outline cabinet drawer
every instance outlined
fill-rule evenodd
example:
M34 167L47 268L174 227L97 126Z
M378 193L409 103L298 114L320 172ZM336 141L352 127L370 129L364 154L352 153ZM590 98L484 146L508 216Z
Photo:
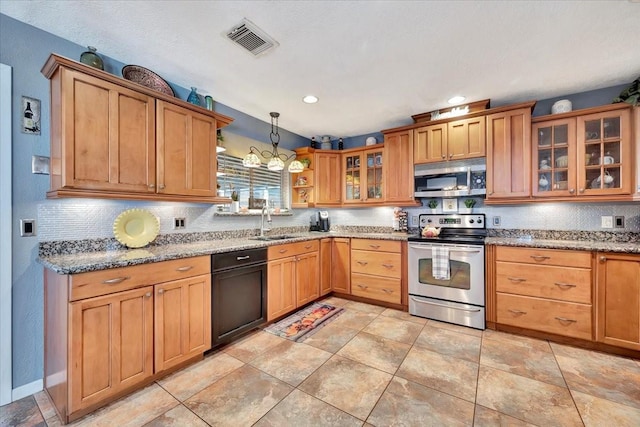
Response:
M70 300L72 301L136 288L142 286L155 284L210 273L211 256L202 256L126 267L91 272L72 275L70 281L71 285Z
M497 293L497 323L509 325L583 339L592 340L592 305L554 301L538 298Z
M522 264L497 261L496 266L496 290L500 292L546 298L564 301L591 304L591 292L592 286L591 269L575 268L566 268L553 266Z
M356 273L352 273L351 278L351 291L352 295L364 297L397 304L401 304L401 283L400 279L386 278Z
M401 278L401 254L382 252L375 252L351 249L351 272L362 273L393 278Z
M311 240L307 241L285 244L272 246L268 247L268 260L273 260L302 254L317 251L319 250L319 240Z
M351 240L351 248L354 249L371 251L384 252L394 252L401 253L401 241L384 240L364 239L355 239L355 238Z
M591 252L586 251L527 248L498 246L496 249L496 257L497 261L517 262L541 265L554 265L566 267L574 267L591 268Z

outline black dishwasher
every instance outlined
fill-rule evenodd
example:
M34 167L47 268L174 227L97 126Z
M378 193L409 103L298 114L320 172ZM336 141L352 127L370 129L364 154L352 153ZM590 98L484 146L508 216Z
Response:
M218 254L212 256L212 333L212 348L231 341L235 337L266 322L267 258L267 248L262 248Z

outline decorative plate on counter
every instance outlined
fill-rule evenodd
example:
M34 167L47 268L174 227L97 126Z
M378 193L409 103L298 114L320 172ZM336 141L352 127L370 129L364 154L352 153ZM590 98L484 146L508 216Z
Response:
M158 75L152 71L143 67L135 65L128 65L122 68L122 74L124 78L149 88L166 94L172 96L176 96L172 89L166 81Z
M151 212L143 209L130 209L121 213L115 220L113 225L113 229L115 237L121 244L131 248L139 248L145 246L155 239L158 235L160 226L159 221Z

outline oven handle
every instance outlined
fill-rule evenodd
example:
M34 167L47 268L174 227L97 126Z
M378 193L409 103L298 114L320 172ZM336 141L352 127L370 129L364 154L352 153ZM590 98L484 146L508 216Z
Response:
M469 250L461 249L449 246L450 248L449 252L474 253L480 253L480 250L472 250L474 249ZM426 249L430 249L434 246L428 245L416 245L410 244L409 247L413 249L417 249L422 250Z
M451 306L443 304L440 304L428 301L420 300L412 296L411 299L416 302L421 303L428 304L432 305L446 308L450 308L462 311L471 312L479 312L482 310L480 309L468 309Z

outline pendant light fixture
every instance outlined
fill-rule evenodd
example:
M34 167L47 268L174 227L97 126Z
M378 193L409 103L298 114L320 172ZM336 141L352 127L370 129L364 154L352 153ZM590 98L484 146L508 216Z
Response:
M289 156L278 153L278 146L280 139L278 124L279 113L275 112L271 112L271 129L270 138L272 146L272 151L261 151L251 145L249 152L243 160L243 166L250 168L257 168L261 166L261 161L257 154L268 160L267 169L274 171L280 171L284 169L286 162L293 159L288 167L288 172L293 173L299 173L303 171L304 167L301 162L295 159L296 153Z

